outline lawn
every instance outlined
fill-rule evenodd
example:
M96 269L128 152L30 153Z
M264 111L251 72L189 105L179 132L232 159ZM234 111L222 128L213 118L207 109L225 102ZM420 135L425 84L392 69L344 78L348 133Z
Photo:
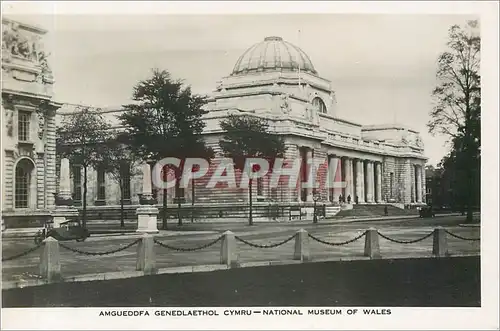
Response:
M266 267L241 268L203 273L167 274L128 279L77 283L64 283L18 289L4 290L2 295L3 307L72 307L95 306L105 307L146 306L178 306L182 307L205 306L386 306L425 306L430 307L461 306L480 307L480 257L456 257L447 258L408 259L309 263Z

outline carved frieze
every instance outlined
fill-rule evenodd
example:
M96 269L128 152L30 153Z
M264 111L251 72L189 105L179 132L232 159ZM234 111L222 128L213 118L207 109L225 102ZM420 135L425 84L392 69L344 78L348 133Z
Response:
M43 111L39 111L41 110L37 111L38 125L38 135L39 139L43 139L45 127L45 117Z
M38 128L38 136L40 140L43 140L45 131L46 122L46 118L49 113L48 112L48 104L46 100L41 100L40 103L39 107L37 108Z
M416 141L416 146L420 148L423 148L424 147L423 142L420 136L418 135L417 135L416 139L415 143Z
M2 110L5 114L5 128L8 136L11 137L13 136L14 115L13 96L9 94L3 96L2 101Z
M14 112L12 109L4 108L6 119L5 117L6 125L6 131L8 136L11 137L13 136L13 118Z
M292 111L291 110L289 103L289 95L287 94L281 94L280 97L280 108L283 114L288 114Z
M34 144L28 143L19 143L16 150L14 150L14 155L16 159L23 156L33 159L35 158L35 148Z
M2 62L6 63L13 62L15 58L21 60L24 64L30 63L42 73L39 74L16 70L12 70L12 77L18 80L29 82L39 81L43 83L49 83L52 77L50 68L47 59L49 55L44 50L44 46L41 39L41 35L21 28L17 22L7 21L2 23L3 28L2 51ZM4 74L9 70L3 64Z
M316 107L311 104L308 104L306 107L306 111L304 115L304 116L307 120L311 122L315 125L319 125L320 123L320 119L318 113L318 109L317 111Z

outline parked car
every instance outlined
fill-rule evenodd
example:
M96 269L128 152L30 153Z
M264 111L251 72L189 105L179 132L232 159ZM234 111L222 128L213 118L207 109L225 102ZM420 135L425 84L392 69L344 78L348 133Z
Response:
M430 217L434 217L435 216L435 212L432 206L424 206L419 209L419 216L422 218Z
M46 238L51 237L59 241L64 241L75 240L78 242L82 242L86 240L90 235L89 231L81 226L80 220L70 220L63 223L61 223L60 227L56 228L51 227L47 226L43 229L39 231L35 237L35 243L39 244L41 242Z

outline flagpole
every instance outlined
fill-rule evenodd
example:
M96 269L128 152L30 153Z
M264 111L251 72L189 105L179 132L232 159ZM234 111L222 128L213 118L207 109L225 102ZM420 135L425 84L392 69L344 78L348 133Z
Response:
M394 100L394 94L391 94L391 105L393 109L393 117L394 125L397 126L397 113ZM394 78L392 78L392 88L394 88Z

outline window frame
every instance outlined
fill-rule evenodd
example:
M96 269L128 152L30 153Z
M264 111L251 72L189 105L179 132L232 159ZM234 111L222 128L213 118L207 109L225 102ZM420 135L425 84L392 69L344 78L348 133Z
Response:
M97 167L96 172L96 183L97 187L96 198L97 201L106 201L106 173L102 167Z
M316 96L312 99L311 104L315 107L317 107L317 109L319 112L320 113L325 114L328 112L328 108L327 108L325 103L321 97L317 96ZM317 100L317 104L316 102Z
M15 176L14 199L14 209L26 209L30 207L30 187L32 178L31 171L28 171L23 165L18 163L15 169ZM18 193L20 183L24 183L23 192L22 192L24 199L21 200L19 199L20 193ZM23 171L24 179L23 181L18 175L18 170ZM23 204L19 205L20 202L23 202Z
M31 127L31 122L32 112L24 110L18 110L17 119L17 135L18 141L25 142L29 142L31 137L30 133ZM22 121L25 117L27 121Z
M71 168L72 175L73 177L72 181L73 187L73 199L75 203L81 203L83 198L82 185L82 166L80 165L73 165ZM79 169L76 172L75 169Z

